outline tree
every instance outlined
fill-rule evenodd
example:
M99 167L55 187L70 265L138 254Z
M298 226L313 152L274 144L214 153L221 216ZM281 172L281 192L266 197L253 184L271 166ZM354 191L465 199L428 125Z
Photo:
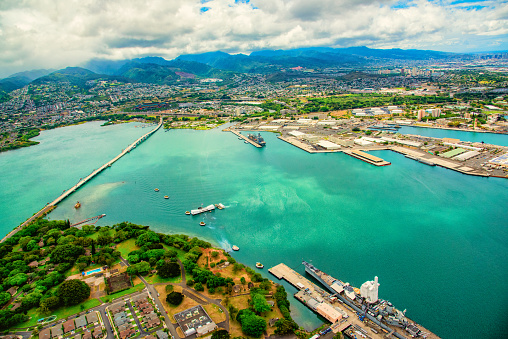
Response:
M91 252L92 256L96 254L95 243L93 239L92 238L91 248Z
M228 331L221 329L216 331L212 334L211 339L230 339L230 335Z
M184 296L182 293L177 292L173 291L166 296L166 301L170 304L176 306L180 305L182 303Z
M90 288L87 284L80 280L73 279L67 280L62 283L58 288L56 294L63 302L66 305L74 305L79 303L86 299L90 297Z
M18 286L22 285L28 280L28 276L24 273L18 273L13 276L9 278L8 277L7 283L10 285L14 286Z
M203 287L202 283L199 282L195 284L194 287L196 291L204 291L204 287Z
M113 240L112 236L107 235L103 234L97 237L97 243L102 246L106 246L110 244Z
M56 296L51 296L51 297L44 299L42 299L40 303L40 307L45 309L52 310L56 309L57 308L60 306L60 298Z
M142 247L142 246L147 244L148 243L156 243L160 242L160 240L158 236L155 232L151 231L148 231L139 235L135 243L137 247Z
M157 271L158 275L164 278L176 277L181 275L181 271L180 267L178 263L170 262L164 260L160 260L157 264Z
M1 292L0 295L0 305L4 305L5 304L11 299L11 295L7 292Z
M270 311L271 307L270 306L263 295L256 293L252 294L252 299L253 307L256 313L260 314L261 313Z
M149 263L145 261L142 261L138 263L130 266L127 269L127 273L130 275L134 275L138 274L141 275L145 275L149 273L150 269L151 268Z
M174 290L174 286L170 284L169 284L165 286L165 291L168 293L172 292Z
M85 253L83 247L70 244L65 244L63 245L57 245L50 255L51 261L55 263L59 263L64 262L72 263L81 255Z
M279 320L275 323L276 327L275 334L282 335L284 335L294 333L294 331L298 329L298 324L291 319L286 319L284 318Z
M250 336L256 337L260 337L266 329L267 325L266 320L256 315L249 309L244 309L239 312L237 316L237 320L241 323L242 328L242 332Z

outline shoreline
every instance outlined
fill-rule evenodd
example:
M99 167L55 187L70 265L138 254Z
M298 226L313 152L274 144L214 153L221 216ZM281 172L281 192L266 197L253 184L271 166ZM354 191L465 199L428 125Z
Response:
M504 133L491 131L479 130L459 129L460 128L444 127L427 126L413 125L403 125L400 127L417 127L433 129L442 130L449 130L463 132L469 132L473 133L477 132L478 133L487 133L499 135L507 135L508 137L508 133Z

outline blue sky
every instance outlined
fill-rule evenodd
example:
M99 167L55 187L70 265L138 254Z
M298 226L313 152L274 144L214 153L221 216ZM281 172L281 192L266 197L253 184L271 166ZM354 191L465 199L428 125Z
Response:
M56 68L83 63L92 58L102 58L114 60L147 56L160 56L171 60L181 54L198 53L220 50L231 53L245 53L265 49L285 49L315 46L341 47L362 46L378 48L428 49L452 52L467 52L508 50L508 0L414 0L408 1L390 0L147 0L142 2L135 0L93 0L79 1L57 0L1 0L0 5L0 76L23 70L39 68Z

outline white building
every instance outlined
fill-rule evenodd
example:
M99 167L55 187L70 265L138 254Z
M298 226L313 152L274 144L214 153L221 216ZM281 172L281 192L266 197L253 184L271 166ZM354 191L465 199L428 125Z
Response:
M374 303L378 301L378 288L380 284L378 282L378 278L379 277L375 276L374 281L367 281L361 285L360 292L362 297L365 298L368 303Z

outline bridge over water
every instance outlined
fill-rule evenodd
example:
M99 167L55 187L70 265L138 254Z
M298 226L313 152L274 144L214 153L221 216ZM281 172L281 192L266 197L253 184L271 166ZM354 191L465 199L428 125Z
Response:
M3 238L0 242L2 242L6 239L11 237L25 226L29 224L36 219L44 215L49 212L56 207L56 205L62 201L104 170L109 167L130 151L147 139L158 130L160 129L163 124L163 118L161 115L160 121L156 128L147 133L139 138L131 144L119 154L114 158L97 169L84 178L80 179L77 184L76 184L64 192L58 197L56 199L49 203L26 221L17 227Z

